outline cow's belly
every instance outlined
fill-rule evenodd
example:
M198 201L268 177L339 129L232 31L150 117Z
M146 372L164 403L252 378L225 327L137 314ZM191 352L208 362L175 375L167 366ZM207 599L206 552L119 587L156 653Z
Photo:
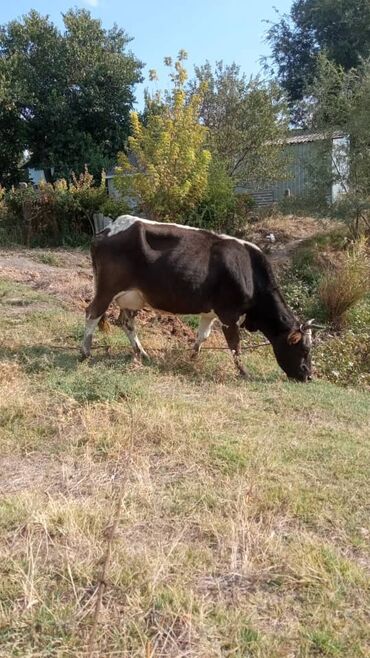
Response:
M119 292L113 299L121 309L136 311L146 308L151 308L157 311L174 314L202 314L210 312L211 306L197 303L194 304L194 300L189 300L186 302L180 297L168 303L168 300L158 298L154 299L149 299L139 289Z
M135 311L137 311L149 306L143 294L138 290L132 290L128 291L123 291L117 294L114 299L120 308Z

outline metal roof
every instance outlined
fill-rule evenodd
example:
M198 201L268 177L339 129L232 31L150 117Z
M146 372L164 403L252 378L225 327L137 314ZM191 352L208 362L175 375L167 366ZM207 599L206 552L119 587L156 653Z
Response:
M323 141L329 139L333 139L342 138L346 136L344 132L338 131L331 132L322 132L302 133L288 134L287 137L273 143L280 144L292 144L307 143L319 141Z

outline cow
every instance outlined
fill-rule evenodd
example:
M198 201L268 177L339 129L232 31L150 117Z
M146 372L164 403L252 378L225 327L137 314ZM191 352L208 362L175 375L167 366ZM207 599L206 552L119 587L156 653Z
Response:
M240 239L189 226L172 223L163 223L123 214L92 239L91 252L95 283L95 296L86 310L86 325L81 351L81 358L89 357L94 330L105 322L105 313L113 300L119 305L122 326L137 357L147 357L135 330L135 317L138 311L146 307L173 314L200 314L199 328L193 348L193 357L197 356L204 341L209 337L214 321L218 319L238 372L245 377L247 373L241 361L240 329L244 328L251 332L261 331L271 344L278 364L290 379L306 382L311 378L312 321L300 324L282 296L267 258L258 246Z

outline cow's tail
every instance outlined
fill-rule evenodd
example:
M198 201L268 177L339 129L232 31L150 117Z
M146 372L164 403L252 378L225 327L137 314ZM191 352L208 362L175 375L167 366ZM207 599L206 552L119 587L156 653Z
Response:
M94 284L94 291L96 296L97 289L98 271L96 259L96 247L95 240L92 242L90 251L91 255L93 272ZM111 325L107 319L105 312L99 320L98 327L99 331L106 333L109 333L111 329Z

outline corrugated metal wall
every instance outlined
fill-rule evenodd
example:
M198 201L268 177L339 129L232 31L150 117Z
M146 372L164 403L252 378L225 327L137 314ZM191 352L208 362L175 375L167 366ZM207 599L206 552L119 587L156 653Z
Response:
M313 165L320 158L328 158L328 165L330 165L330 142L314 142L305 142L294 144L286 145L286 154L289 162L288 169L288 177L284 180L265 184L261 183L257 185L251 182L243 184L237 188L237 192L242 193L248 193L252 195L259 206L266 205L282 200L289 189L291 196L302 196L307 190L312 182L312 178L310 172L310 164ZM331 198L331 189L328 185L328 198Z

